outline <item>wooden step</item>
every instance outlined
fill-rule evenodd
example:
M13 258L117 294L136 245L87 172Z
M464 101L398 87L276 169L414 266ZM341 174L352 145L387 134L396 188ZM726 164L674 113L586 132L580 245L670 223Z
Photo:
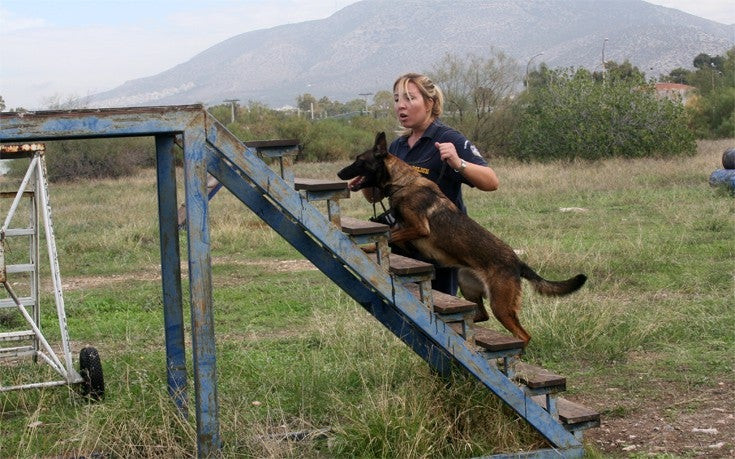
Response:
M297 191L341 191L346 190L349 194L348 186L348 182L344 181L327 180L304 178L294 178L294 186Z
M433 275L434 269L433 264L392 253L389 256L390 273L399 276L422 275ZM376 261L376 254L368 254L369 257Z
M384 234L389 231L389 226L384 224L374 222L366 220L362 220L345 216L341 216L341 227L342 231L351 236L363 235Z
M279 157L285 155L293 155L298 153L299 149L299 139L276 139L274 140L265 140L247 141L243 143L248 147L255 148L258 154L269 157Z
M435 313L443 315L450 315L470 312L474 312L476 308L476 304L468 301L436 290L432 290L432 294ZM414 284L407 284L406 286L414 295L418 296L418 286Z
M515 350L521 351L524 345L523 341L511 335L481 327L476 326L473 327L476 344L484 349L494 352L500 351Z
M600 414L593 410L580 404L558 397L556 402L559 418L568 430L581 430L600 426ZM533 396L531 399L546 410L546 396Z
M558 392L566 390L566 378L543 368L523 362L517 361L513 366L513 379L523 384L538 393L542 392L545 393Z

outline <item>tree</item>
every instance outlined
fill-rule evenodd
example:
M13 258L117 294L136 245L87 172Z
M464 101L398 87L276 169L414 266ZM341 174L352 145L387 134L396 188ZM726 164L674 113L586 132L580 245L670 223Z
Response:
M300 111L311 113L312 118L314 115L314 111L318 109L318 104L317 100L314 96L309 93L306 93L297 97L297 106Z
M602 72L593 72L593 78L597 81L616 81L621 80L636 85L645 83L645 73L643 72L637 67L633 65L626 59L621 65L614 61L605 61L604 78Z
M710 69L715 69L721 72L725 70L724 65L726 58L718 55L713 57L705 53L701 53L695 57L693 61L693 66L699 70Z
M535 89L540 87L547 86L552 82L555 72L551 69L548 66L544 61L538 67L538 69L530 72L526 80L526 91L531 91Z
M462 58L448 54L437 64L429 75L442 90L445 98L445 117L451 119L451 124L461 131L483 151L490 152L503 149L510 128L507 124L507 113L515 89L519 81L520 69L516 62L501 52L496 50L488 59L469 54Z
M674 69L670 71L669 75L661 77L661 81L664 82L676 83L689 85L692 72L690 70L679 67Z
M512 150L516 157L524 159L595 159L609 157L637 157L657 155L664 156L693 153L695 149L693 135L686 125L687 118L681 105L664 98L657 97L651 85L639 85L625 79L606 80L604 86L587 70L562 69L554 71L548 85L539 87L521 97L515 105L518 123L512 140Z
M2 96L0 94L0 112L5 110L6 106L5 102Z
M731 47L723 56L711 57L705 54L698 55L694 61L698 68L690 77L692 84L698 88L701 97L689 108L696 132L699 137L712 138L725 138L735 136L735 47Z
M386 90L382 90L375 93L373 97L373 104L371 107L372 111L378 116L389 116L393 108L394 102L394 97L391 91Z

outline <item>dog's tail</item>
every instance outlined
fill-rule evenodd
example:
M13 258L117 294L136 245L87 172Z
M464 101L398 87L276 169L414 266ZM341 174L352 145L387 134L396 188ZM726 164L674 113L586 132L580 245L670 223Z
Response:
M560 296L569 294L576 291L583 286L587 279L585 275L581 274L563 281L550 281L543 278L537 274L534 270L522 262L520 275L529 281L537 292L543 295L554 296Z

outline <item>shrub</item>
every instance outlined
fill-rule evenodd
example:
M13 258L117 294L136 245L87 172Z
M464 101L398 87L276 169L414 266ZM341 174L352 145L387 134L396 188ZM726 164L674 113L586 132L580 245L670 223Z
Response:
M516 156L522 159L552 160L557 159L597 159L607 157L623 157L668 156L694 153L696 147L693 135L688 126L688 119L682 104L658 97L649 85L640 85L628 80L617 80L598 82L585 70L579 70L573 73L557 71L547 84L533 89L518 100L516 107L519 123L512 138L511 149Z
M73 181L81 179L108 178L113 178L131 175L142 168L155 166L155 142L152 136L138 138L120 138L53 141L46 142L46 160L48 180L52 182ZM22 176L27 170L28 161L18 160L11 165L9 174L13 176Z

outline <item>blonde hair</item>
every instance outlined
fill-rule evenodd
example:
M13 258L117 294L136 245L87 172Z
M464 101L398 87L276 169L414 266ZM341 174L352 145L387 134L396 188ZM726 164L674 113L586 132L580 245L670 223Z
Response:
M400 88L402 93L408 93L408 83L414 83L418 88L425 102L432 101L431 116L435 118L439 117L443 111L444 96L440 88L434 84L430 78L425 75L414 73L408 73L398 77L393 86L394 94Z

